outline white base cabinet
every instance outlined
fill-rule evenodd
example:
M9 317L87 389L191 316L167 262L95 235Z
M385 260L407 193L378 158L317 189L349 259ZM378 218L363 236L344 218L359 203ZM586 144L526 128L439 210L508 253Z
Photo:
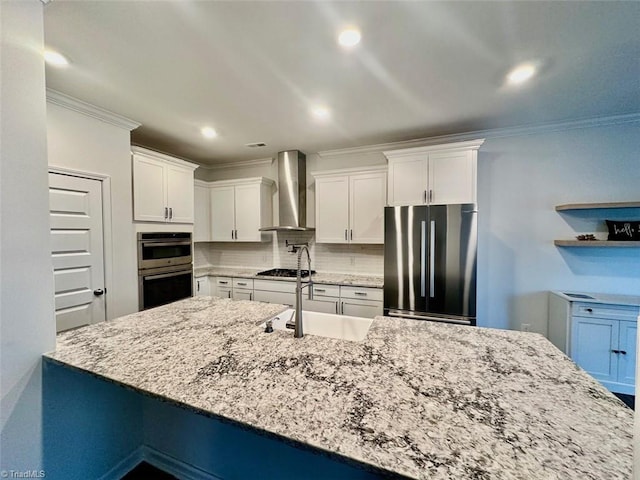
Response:
M313 293L311 298L308 294L303 301L303 309L312 311L370 318L383 314L383 289L359 287L318 284L314 283L312 288Z
M431 146L402 149L383 152L389 161L388 172L388 206L414 205L431 205L477 203L477 151L485 139Z
M635 395L635 384L637 321L640 310L639 306L626 303L598 303L568 299L565 293L551 292L549 299L549 339L581 367L612 392ZM635 297L629 297L631 304Z
M210 284L208 275L194 278L194 292L195 296L207 296L211 295Z
M199 165L139 147L132 147L134 220L139 221L170 223L194 223L194 171Z

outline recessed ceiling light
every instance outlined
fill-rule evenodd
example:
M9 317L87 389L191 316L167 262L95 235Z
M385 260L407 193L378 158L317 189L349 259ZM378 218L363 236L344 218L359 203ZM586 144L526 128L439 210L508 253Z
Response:
M201 130L202 135L206 138L210 139L215 138L217 137L217 133L216 130L210 127L203 127Z
M44 58L47 63L54 66L67 66L69 63L67 59L61 54L52 50L45 50L44 54Z
M507 76L507 80L509 84L514 85L520 84L525 82L532 78L535 74L537 70L537 65L530 62L519 65L509 72Z
M359 30L355 28L347 28L340 33L338 39L339 44L343 46L348 48L353 47L359 43L361 39L361 34Z
M328 108L324 106L319 105L317 106L312 107L311 112L313 116L317 119L322 120L327 120L330 116L330 112Z

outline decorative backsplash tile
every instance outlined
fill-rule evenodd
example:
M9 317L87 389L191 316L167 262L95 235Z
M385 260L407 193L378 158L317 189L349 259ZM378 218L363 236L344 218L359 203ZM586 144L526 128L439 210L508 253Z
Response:
M257 243L216 242L196 243L194 251L194 263L196 267L208 265L220 267L234 267L267 269L276 267L285 268L297 268L297 255L288 252L286 242L293 243L308 243L312 262L312 268L319 272L326 272L383 275L383 245L345 244L316 244L314 232L273 232L273 240ZM307 262L303 262L304 268Z

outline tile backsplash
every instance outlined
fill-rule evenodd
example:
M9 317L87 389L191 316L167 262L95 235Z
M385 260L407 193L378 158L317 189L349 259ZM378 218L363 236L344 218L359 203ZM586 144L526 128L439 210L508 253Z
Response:
M295 268L297 263L297 256L287 251L286 242L293 243L308 243L311 255L312 268L319 272L323 272L383 275L383 245L349 244L315 244L314 232L274 232L266 235L273 235L268 241L259 243L213 242L196 243L194 251L194 263L196 267L207 265L222 267L240 267L266 269L277 267L284 268ZM305 262L302 268L306 268Z

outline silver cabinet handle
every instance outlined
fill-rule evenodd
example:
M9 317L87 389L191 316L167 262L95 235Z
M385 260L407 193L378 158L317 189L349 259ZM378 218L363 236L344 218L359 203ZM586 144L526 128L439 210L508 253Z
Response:
M168 217L168 207L165 207L164 210L164 218L167 219Z
M430 297L433 298L435 297L435 245L436 223L434 219L430 223L430 249L429 260L430 264L429 266L430 270L429 287Z
M426 297L426 285L425 287L426 277L425 273L426 265L426 222L422 220L421 225L421 242L420 247L421 251L420 266L420 293L421 297Z
M197 281L196 284L197 286L196 291L199 292L200 290L200 281Z
M365 296L368 294L365 292L356 292L358 291L354 292L355 295Z
M241 286L245 286L248 284L245 282L237 282L237 285Z
M341 305L340 314L344 314L344 302L341 302Z
M424 190L423 193L423 203L427 204L427 190Z
M340 313L338 311L338 303L336 300L335 305L335 312L336 314Z
M353 240L353 231L351 228L350 233L350 240Z
M218 283L224 285L228 284L228 281L218 281Z
M348 240L347 234L348 236L348 231L349 230L345 229L345 240Z
M249 300L252 301L253 294L251 291L249 294Z
M314 291L314 292L318 293L319 292L326 292L326 290L324 289L315 288Z
M433 201L433 191L431 188L429 191L429 203L432 203Z
M173 208L169 207L169 219L172 219L172 209Z
M232 230L231 233L232 239L234 239L234 230Z

